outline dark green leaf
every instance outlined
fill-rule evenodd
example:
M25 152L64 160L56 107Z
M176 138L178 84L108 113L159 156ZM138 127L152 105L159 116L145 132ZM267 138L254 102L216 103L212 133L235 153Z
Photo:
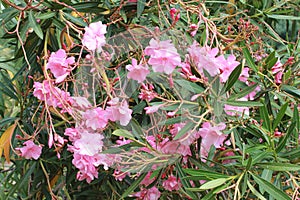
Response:
M285 136L280 140L278 145L276 149L276 152L279 153L286 145L287 141L290 137L295 128L296 124L294 121L289 127L289 128Z
M244 64L241 64L239 65L233 70L228 79L226 83L225 84L225 92L229 91L231 88L235 83L238 79L242 71L243 65Z
M147 174L148 173L143 173L145 174L140 175L138 179L131 184L126 191L122 194L121 199L125 198L126 197L134 191L144 179Z
M145 7L146 0L138 0L137 3L137 17L139 18L143 12Z
M268 193L273 197L276 199L285 200L290 200L289 196L281 190L276 187L271 183L254 174L250 172L256 183L258 184L265 189L267 193Z
M259 106L257 107L263 106L263 104L259 102L251 101L228 101L224 102L224 104L240 107L254 107Z
M39 38L43 40L43 32L40 26L37 22L35 16L34 18L33 12L31 9L29 12L29 17L28 15L29 21L29 23L32 28Z
M284 20L300 20L300 16L296 16L282 15L271 14L267 14L268 17L270 18Z
M177 134L174 138L174 140L180 139L182 136L192 129L195 125L193 122L188 122Z
M194 93L201 93L205 90L202 87L195 83L185 80L181 79L183 80L174 80L175 84L176 83L184 89L186 89L191 92Z
M255 90L258 84L256 83L252 85L247 87L241 91L240 91L236 94L231 95L228 100L230 101L232 100L236 100L241 98L244 97L250 93Z
M297 98L300 98L300 90L295 87L288 85L282 85L281 87L281 91L282 90L293 96Z
M273 123L273 132L275 129L279 124L284 116L288 106L288 103L285 103L280 109Z
M257 163L256 165L259 167L270 170L275 171L299 171L300 169L300 165L287 163Z
M270 119L266 106L264 105L265 106L261 106L259 110L260 112L260 117L263 122L263 127L270 131L272 130L271 125Z
M254 61L254 60L251 55L250 52L245 44L245 42L241 42L243 43L240 45L244 46L242 48L243 53L248 64L250 68L256 72L258 72L258 69Z

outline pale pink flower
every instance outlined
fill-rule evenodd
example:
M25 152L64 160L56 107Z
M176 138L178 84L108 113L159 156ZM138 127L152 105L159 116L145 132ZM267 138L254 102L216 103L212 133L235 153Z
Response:
M94 156L95 159L94 164L96 166L102 165L105 170L108 170L109 168L110 167L117 161L118 155L114 154L105 154L99 153Z
M82 110L84 110L88 109L92 107L91 103L89 102L87 98L78 96L79 97L72 97L73 100L72 107Z
M254 90L244 97L247 98L249 100L254 100L255 97L258 91L259 92L261 90L259 84ZM256 84L254 82L250 83L252 82L248 83L249 86L254 85L252 84Z
M21 151L21 156L25 158L26 159L32 159L32 158L36 160L39 158L42 152L42 147L40 145L36 145L33 141L29 140L25 142L24 141L23 145L26 145L21 148L16 148L16 149Z
M102 45L103 47L106 43L105 36L103 35L107 32L106 31L107 26L100 21L98 22L92 23L87 27L85 27L85 32L83 36L82 43L85 46L90 50L95 51L93 50L97 50L99 52L103 51L102 50Z
M221 75L220 73L220 78L221 82L225 83L228 79L233 70L240 64L237 60L236 62L236 57L233 55L229 55L227 59L222 55L217 58L218 62L219 60L220 68L219 68Z
M72 100L69 93L62 90L57 87L54 87L52 83L50 81L46 80L45 79L42 83L36 82L34 82L34 88L33 95L38 98L38 99L46 102L47 104L47 106L50 106L62 108L66 107L63 105L72 104Z
M202 138L201 145L201 153L202 157L207 157L209 151L212 145L213 145L217 148L221 147L221 146L226 138L227 136L220 131L223 130L224 130L226 126L224 123L221 123L215 126L212 126L209 122L205 122L202 124L202 128L199 129L199 133Z
M69 137L69 141L73 142L79 139L80 139L80 135L79 131L75 128L66 128L64 134L64 135Z
M188 131L180 137L178 140L182 145L189 146L196 140L200 137L199 133L194 131L195 132ZM174 124L172 128L171 127L170 132L174 138L179 132L186 124L187 123L176 123L178 124Z
M80 181L85 180L89 183L96 178L98 178L98 171L96 167L94 165L95 158L93 156L78 154L80 153L74 153L72 163L75 167L79 169L78 173L76 178Z
M127 78L135 80L139 83L143 82L146 78L146 76L151 72L148 69L148 67L141 64L138 65L137 62L137 60L133 58L132 61L132 65L127 65L126 68L129 71L127 75Z
M180 154L184 156L190 156L192 155L190 150L190 146L188 145L180 144L182 143L178 140L169 141L165 140L165 141L161 146L161 152L165 153L166 154Z
M162 41L158 41L153 39L151 39L149 45L145 50L145 54L150 56L148 63L153 66L152 67L154 72L163 72L167 74L171 74L178 65L179 67L181 63L181 59L180 56L177 52L177 50L173 44L172 45L171 40Z
M281 84L282 83L282 79L283 73L281 70L280 72L276 73L275 78L275 83L277 84Z
M146 114L151 114L156 112L160 109L159 108L163 106L163 104L158 104L160 105L157 105L146 107L144 109L146 112Z
M121 126L125 126L130 122L131 118L132 110L130 109L129 108L127 101L123 100L122 102L119 102L119 98L113 98L113 99L108 102L108 103L110 106L106 108L106 110L108 113L108 118L112 121L120 121Z
M190 61L196 65L200 73L203 73L203 70L205 70L211 75L209 76L214 76L218 74L219 74L220 65L219 61L216 57L219 51L218 48L215 48L211 49L211 48L207 46L203 47L200 47L198 43L195 40L194 42L188 49Z
M76 150L76 152L80 153L82 155L86 155L93 156L102 151L103 143L102 139L103 140L104 139L103 135L96 133L90 133L86 131L83 131L81 134L81 138L76 140L73 145Z
M88 110L84 113L83 114L83 118L85 121L85 125L89 128L93 129L94 130L101 129L105 128L108 122L108 117L109 119L108 113L107 111L102 109L103 108L98 107L93 109Z
M155 177L151 178L150 178L152 173L150 172L147 173L147 174L140 184L140 185L144 185L147 186L151 184L155 179Z
M164 181L162 185L164 188L164 189L168 190L168 191L179 190L181 186L181 183L179 179L178 179L173 175L169 175L168 179Z
M65 51L66 50L60 49L56 52L52 52L50 57L46 66L46 69L50 69L50 70L56 79L56 83L59 83L63 81L70 73L73 69L71 66L72 65L75 63L75 59L76 58L72 57L67 58L67 55Z

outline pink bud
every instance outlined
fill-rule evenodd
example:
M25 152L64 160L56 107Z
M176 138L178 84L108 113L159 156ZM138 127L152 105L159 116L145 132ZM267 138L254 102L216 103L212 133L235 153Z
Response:
M191 24L189 27L189 28L194 30L199 28L198 27L196 24Z

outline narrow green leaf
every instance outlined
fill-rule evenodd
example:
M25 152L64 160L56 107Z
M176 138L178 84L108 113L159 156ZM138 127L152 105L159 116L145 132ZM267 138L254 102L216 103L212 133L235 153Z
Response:
M122 129L118 129L112 132L114 133L111 134L118 136L120 136L126 138L135 140L134 136L129 131Z
M293 96L297 98L300 98L300 90L295 87L288 85L282 85L281 87L281 91L282 90Z
M258 72L258 68L255 63L254 60L251 55L250 52L245 44L245 42L241 42L243 43L240 45L244 46L242 48L243 53L248 64L251 69L252 69L256 72Z
M132 118L130 122L130 123L132 130L132 135L137 138L137 139L141 141L144 136L144 133L141 127L137 121L135 120L137 119Z
M238 79L242 71L243 65L242 63L239 65L233 70L225 84L225 92L229 91Z
M270 18L284 20L300 20L300 16L295 16L285 15L281 15L271 14L273 15L268 14L266 15Z
M257 107L255 106L259 107L264 105L263 104L259 102L251 101L228 101L224 102L224 104L240 107Z
M276 51L273 51L272 53L268 55L269 56L265 59L265 63L268 63L275 58L276 58L275 55Z
M145 7L146 0L138 0L137 3L137 17L139 18L143 12Z
M280 140L278 145L276 149L276 152L279 153L286 145L287 141L290 137L295 128L296 124L294 121L289 127L289 128L285 136Z
M188 122L177 134L174 138L174 140L175 140L179 139L193 127L196 125L192 122Z
M29 21L29 23L32 28L39 38L43 40L43 32L40 26L37 22L35 16L34 18L33 12L31 9L29 12L29 17L28 15Z
M177 172L182 184L186 191L185 191L189 196L190 198L194 199L198 199L196 195L191 191L187 190L187 188L191 188L191 185L189 181L183 178L187 176L186 175L181 167L180 163L178 163L175 165L176 171Z
M275 171L299 171L300 169L300 165L288 163L257 163L256 165L259 167L270 170Z
M139 185L143 180L147 174L148 173L143 173L145 174L140 175L138 179L131 184L126 191L122 194L121 199L125 198L126 197L134 191Z
M178 117L166 119L167 120L161 121L157 124L159 125L170 125L182 122L186 120L187 118L182 116L178 116Z
M209 180L223 178L229 178L229 176L227 175L222 174L217 172L215 172L204 170L188 169L183 169L184 172L192 176L202 177L204 181L205 180Z
M176 83L183 88L188 90L189 91L193 93L201 93L205 90L202 87L195 83L185 80L174 80L175 84Z
M204 190L212 189L213 188L217 187L225 183L228 179L223 178L219 178L219 179L212 180L207 182L202 185L201 185L199 189Z
M281 190L276 187L271 183L254 174L250 172L252 176L257 184L258 184L265 189L267 193L268 193L273 197L276 199L285 200L290 200L290 197L285 193Z
M272 130L271 128L271 124L268 112L266 106L264 105L265 106L261 106L259 110L260 112L260 117L263 121L263 127L270 131Z
M241 98L244 97L250 93L255 90L258 84L259 83L256 83L252 85L248 87L247 87L241 91L240 91L236 94L231 95L228 100L230 101L232 100L236 100Z
M258 197L258 198L262 200L267 200L254 188L248 180L247 179L247 184L249 188L252 192L252 193Z
M49 12L38 14L36 18L39 19L48 19L54 17L57 13L53 11L49 11Z
M288 106L288 103L285 103L280 109L273 123L273 131L274 131L281 121L284 116Z

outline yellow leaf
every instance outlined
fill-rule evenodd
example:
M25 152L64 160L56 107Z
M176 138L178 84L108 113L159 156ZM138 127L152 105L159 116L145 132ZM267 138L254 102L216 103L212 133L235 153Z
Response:
M0 139L0 157L2 157L2 154L4 150L4 155L7 162L9 163L10 161L10 157L9 155L10 151L11 137L15 129L16 125L16 123L14 124L7 128L7 129L2 135Z

